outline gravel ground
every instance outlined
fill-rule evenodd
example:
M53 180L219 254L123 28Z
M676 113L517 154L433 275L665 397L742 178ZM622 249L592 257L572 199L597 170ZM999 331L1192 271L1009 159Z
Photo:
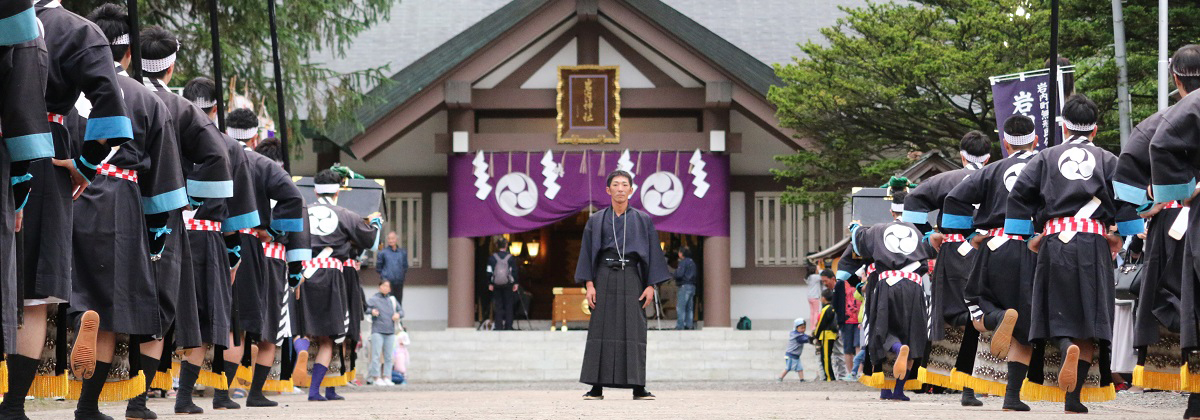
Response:
M958 405L958 395L910 394L912 401L907 403L878 401L877 394L855 383L820 383L782 382L673 382L651 383L649 389L658 395L658 401L631 401L626 390L607 390L605 401L582 401L579 397L587 388L577 383L542 382L536 383L416 383L402 387L352 387L343 391L347 401L308 404L303 393L271 397L282 403L280 408L209 412L200 416L188 416L186 420L215 419L365 419L410 418L434 419L521 418L547 419L586 418L762 418L766 419L823 418L854 418L923 419L940 417L982 419L1046 419L1062 417L1061 403L1032 403L1032 413L1007 413L1000 411L1001 398L983 398L985 407L967 409ZM1187 399L1181 394L1157 392L1141 394L1120 393L1115 401L1088 404L1092 414L1089 418L1149 419L1179 419ZM35 401L30 404L32 419L71 419L72 402ZM184 418L170 415L173 399L152 399L150 407L164 418ZM102 406L103 412L118 418L123 417L124 403L109 403ZM211 400L198 398L197 403L205 408Z

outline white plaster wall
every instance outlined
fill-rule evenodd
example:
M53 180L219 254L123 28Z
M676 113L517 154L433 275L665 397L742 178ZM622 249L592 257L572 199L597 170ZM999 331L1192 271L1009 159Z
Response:
M405 313L404 321L440 321L444 323L448 318L448 295L447 286L419 285L405 285L404 290L403 304ZM364 286L364 292L369 297L378 292L378 286Z
M731 131L742 134L742 144L740 153L731 154L731 174L736 175L769 175L769 168L775 168L783 169L783 165L774 160L774 156L792 154L792 150L781 141L768 133L741 113L736 111L731 111L730 123Z
M809 307L807 299L807 287L803 284L802 279L798 279L795 285L731 285L731 318L735 321L743 316L748 316L753 322L757 330L761 320L790 320L800 317L809 317Z
M434 176L447 174L447 155L434 153L434 135L448 133L446 111L441 111L434 115L367 161L355 159L344 153L339 154L341 163L368 177L395 176Z

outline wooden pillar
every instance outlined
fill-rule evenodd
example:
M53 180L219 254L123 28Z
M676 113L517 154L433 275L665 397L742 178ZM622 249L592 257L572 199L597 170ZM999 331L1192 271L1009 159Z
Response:
M578 30L577 40L577 61L579 65L599 65L599 44L601 27L598 21L598 0L577 0L576 13L579 20L576 26Z
M704 242L704 307L705 311L703 320L705 327L731 327L730 309L731 279L730 252L730 237L705 237Z
M475 256L475 246L472 238L449 238L448 243L449 252L448 283L448 328L473 328L473 323Z

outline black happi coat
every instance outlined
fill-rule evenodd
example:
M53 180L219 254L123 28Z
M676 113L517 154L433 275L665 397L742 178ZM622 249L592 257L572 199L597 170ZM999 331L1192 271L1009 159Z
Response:
M853 272L866 264L874 264L874 271L868 276L867 317L866 321L868 354L872 363L877 365L885 360L892 345L897 342L909 346L913 358L925 353L928 342L929 315L927 311L924 290L922 284L906 279L888 279L881 276L883 272L894 270L909 271L920 275L927 271L927 260L934 256L934 250L922 239L922 235L915 225L898 221L863 227L855 227L851 234L852 257L847 261L839 261L839 270Z
M964 294L967 306L973 317L1009 309L1017 309L1018 319L1013 335L1021 344L1028 344L1028 338L1032 285L1036 264L1036 254L1029 250L1025 241L998 237L986 240L975 255ZM943 229L949 232L968 235L976 230L1003 229L1010 188L1037 151L1019 151L984 168L977 174L964 180L947 195L943 211Z
M239 325L243 330L263 340L274 340L278 332L278 311L281 295L286 278L274 278L265 254L260 252L264 247L257 236L241 234L243 253L243 260L238 272L239 281L235 284L238 306L237 310ZM299 191L281 165L270 159L243 146L247 167L253 181L253 199L257 208L256 227L266 228L275 235L303 230L303 199ZM298 255L294 261L306 260L309 255Z
M176 137L180 147L181 159L188 195L195 206L209 198L227 198L233 196L233 183L228 154L220 132L215 125L202 110L181 96L169 91L159 80L144 78L143 83L152 88L171 113L176 124ZM198 347L202 342L200 331L198 302L191 297L196 295L193 273L190 241L182 240L187 235L174 235L167 240L167 247L160 260L152 264L160 284L160 297L161 315L167 325L175 323L175 335L176 345L183 348ZM174 211L167 226L178 233L185 230L182 211Z
M1200 211L1195 210L1200 199L1192 198L1200 168L1200 118L1200 95L1189 94L1163 114L1163 118L1150 142L1150 152L1152 188L1154 201L1158 203L1173 201L1187 201L1190 207L1188 228L1185 238L1184 264L1180 288L1180 340L1184 349L1193 349L1200 346L1200 318L1196 305L1200 297L1200 240L1196 237L1200 229Z
M948 324L968 311L964 301L964 291L971 266L977 252L974 248L961 248L967 250L966 254L959 252L962 243L946 243L937 254L935 271L931 277L930 315L935 322L931 322L930 339L935 341L943 339L945 332L942 321ZM939 174L927 180L911 191L904 201L903 221L916 225L929 224L928 215L937 210L939 218L937 225L942 232L949 233L944 227L944 200L951 190L965 180L976 174L978 168L974 163L965 168Z
M125 104L122 100L108 40L94 24L76 14L64 9L56 2L42 0L34 7L45 31L44 38L49 57L45 99L46 112L62 115L70 114L81 93L91 102L92 108L82 137L84 141L107 140L107 146L116 146L132 138L132 127ZM72 209L72 186L69 170L55 166L47 159L31 163L32 189L25 208L22 236L22 277L24 297L64 301L71 296L73 253L71 248L73 224ZM55 158L71 159L71 135L63 125L51 123Z
M313 258L317 260L325 249L330 249L327 257L343 261L349 258L353 248L372 249L377 244L380 224L364 222L363 217L347 209L336 205L328 198L321 198L308 206L309 229ZM300 286L299 309L300 325L303 329L298 335L336 337L344 335L348 330L349 314L347 306L348 297L342 272L334 268L320 268Z
M1081 209L1095 198L1101 203L1088 219L1097 220L1106 227L1117 223L1122 235L1138 234L1143 230L1143 224L1131 204L1114 199L1111 181L1116 168L1116 156L1092 144L1088 138L1076 136L1059 145L1046 149L1032 158L1020 174L1009 196L1005 226L1006 233L1016 235L1032 235L1035 223L1041 224L1057 218L1076 217ZM1053 337L1065 337L1111 341L1114 298L1113 259L1105 235L1080 233L1065 244L1061 239L1065 237L1061 233L1047 236L1042 240L1033 285L1030 340L1038 340Z
M129 334L162 336L167 327L162 325L156 300L158 295L158 284L151 270L149 236L156 234L148 231L143 214L159 214L185 207L187 202L172 119L164 104L147 87L122 74L118 81L126 107L131 111L134 139L124 144L107 160L107 164L123 169L137 172L137 182L111 176L98 175L73 205L78 216L74 225L74 251L76 255L70 312L96 311L100 316L101 330ZM181 235L178 230L167 235Z
M659 246L659 238L650 216L639 210L630 208L618 218L610 207L592 215L586 224L575 275L576 283L593 282L597 302L590 319L580 381L592 385L626 388L645 385L647 329L645 317L639 297L645 288L671 279L663 252ZM630 263L623 269L614 269L605 263L604 258L617 258L619 251Z
M45 95L48 55L44 41L40 36L32 3L17 1L0 4L0 17L6 18L0 25L1 40L4 45L0 46L0 135L4 140L0 148L0 180L9 180L14 176L20 176L27 172L28 161L53 156L53 139L46 117ZM11 182L0 183L0 312L2 327L0 334L0 351L15 352L18 312L22 305L23 294L19 290L16 258L15 213L17 206L25 203L16 203ZM15 169L10 166L15 164L24 168Z
M1170 226L1180 214L1180 209L1162 209L1148 221L1148 228L1143 257L1145 272L1140 286L1138 303L1136 307L1134 342L1135 347L1146 346L1154 343L1160 339L1160 325L1175 333L1180 331L1183 274L1185 246L1183 241L1174 239L1167 234ZM1150 143L1167 110L1156 113L1136 126L1122 150L1112 182L1116 198L1138 206L1148 206L1152 203L1148 195L1151 177Z

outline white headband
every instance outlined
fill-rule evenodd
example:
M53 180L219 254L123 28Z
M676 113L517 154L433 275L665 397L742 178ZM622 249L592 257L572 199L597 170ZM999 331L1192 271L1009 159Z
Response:
M197 107L204 109L211 108L216 105L216 99L199 97L192 101Z
M235 139L240 140L244 140L252 138L258 133L258 127L257 126L250 128L235 128L231 127L226 130L227 134L228 134Z
M981 165L986 164L990 158L990 154L988 155L977 156L969 154L965 151L960 150L960 154L963 158L969 162Z
M900 203L892 203L891 206L891 211L897 213L903 213L904 211L904 204Z
M1063 118L1063 123L1066 128L1072 131L1083 132L1089 132L1097 128L1097 123L1085 124L1079 124Z
M1185 77L1195 77L1200 76L1200 70L1195 70L1188 72L1182 72L1177 69L1172 65L1172 73L1178 76Z
M1036 140L1036 134L1032 132L1031 133L1024 135L1015 136L1005 133L1005 141L1011 145L1017 146L1021 146L1029 144Z
M174 52L168 56L160 59L142 59L142 70L147 72L154 73L163 71L169 68L176 60L176 55L181 46L177 42L177 47L176 52Z
M122 34L114 39L111 43L111 45L130 45L130 34Z
M323 194L321 195L330 194L334 194L338 192L340 188L340 184L314 184L314 192L317 194Z

